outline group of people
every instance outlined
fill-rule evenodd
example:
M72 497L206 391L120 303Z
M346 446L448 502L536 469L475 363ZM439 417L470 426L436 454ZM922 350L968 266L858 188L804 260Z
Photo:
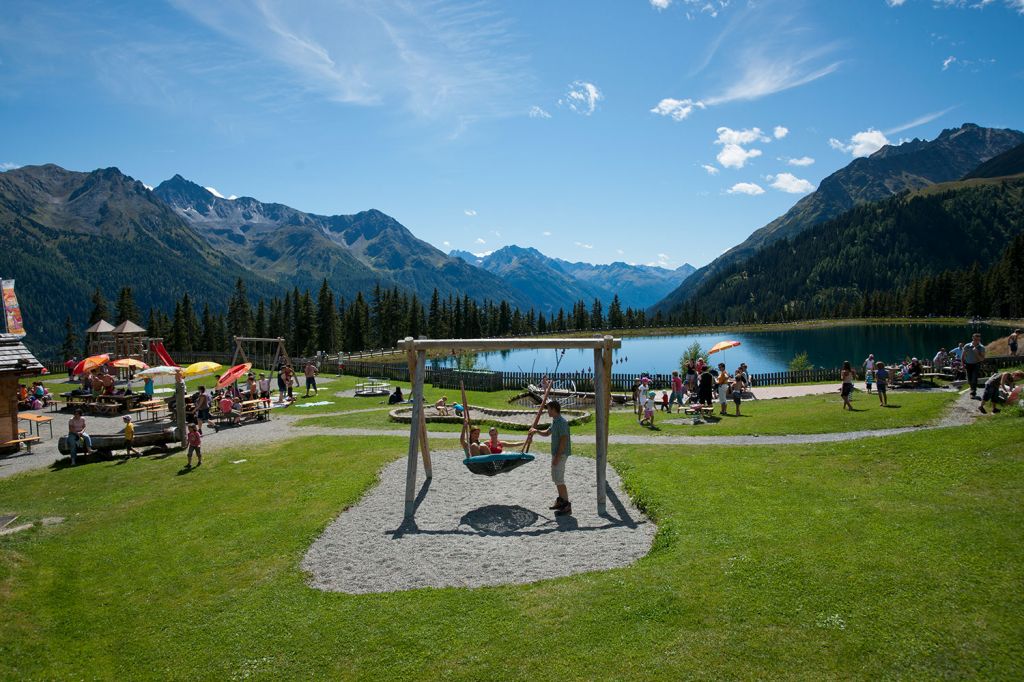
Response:
M727 406L730 399L735 403L735 415L740 415L743 395L750 387L749 372L746 363L741 363L730 375L724 362L719 362L717 368L710 366L703 357L685 362L682 371L672 371L670 389L663 389L659 400L656 391L651 389L651 378L646 373L637 378L633 387L633 398L638 420L641 425L654 426L656 409L660 406L662 411L672 414L673 405L677 405L676 411L684 410L691 403L707 407L713 406L716 396L720 407L718 412L722 415L728 414Z
M42 409L50 404L54 399L42 382L33 382L30 388L23 384L19 384L17 396L18 400L18 408L21 410L27 410Z

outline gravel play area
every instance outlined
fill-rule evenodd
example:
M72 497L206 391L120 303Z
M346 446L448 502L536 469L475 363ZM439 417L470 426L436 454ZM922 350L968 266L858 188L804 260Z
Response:
M313 544L301 563L313 588L348 593L377 593L429 587L472 587L529 582L628 565L648 553L657 527L632 505L613 467L608 467L608 515L600 516L596 513L595 460L573 455L567 463L566 480L574 505L574 516L557 517L548 509L556 495L550 476L549 456L541 452L535 461L498 477L472 475L462 464L462 451L433 452L434 477L426 487L420 465L418 506L414 522L403 523L406 459L391 462L381 473L381 481L354 506L342 513Z

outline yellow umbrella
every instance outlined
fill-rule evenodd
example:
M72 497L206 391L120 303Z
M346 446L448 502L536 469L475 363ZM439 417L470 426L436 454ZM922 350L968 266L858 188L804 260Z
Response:
M738 341L724 341L716 344L708 351L708 355L724 350L739 346L742 344Z
M110 363L113 366L120 368L148 369L149 365L143 361L133 358L123 358L121 359L115 360Z
M216 362L204 361L191 364L182 371L183 378L194 378L214 373L221 369L222 365Z

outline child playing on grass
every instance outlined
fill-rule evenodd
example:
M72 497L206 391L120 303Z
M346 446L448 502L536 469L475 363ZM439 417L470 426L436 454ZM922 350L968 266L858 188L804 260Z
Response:
M874 375L875 373L873 367L871 368L865 368L865 379L866 389L867 393L871 393L874 380Z
M571 447L570 432L568 423L561 414L560 404L556 400L552 400L547 403L548 414L552 421L548 429L542 430L531 428L529 433L540 435L544 437L551 437L551 451L552 455L551 476L556 486L558 496L555 502L549 509L555 510L555 516L572 515L572 507L565 481L565 474L566 462L571 453Z
M126 457L134 454L135 457L140 457L139 452L133 448L134 432L134 423L133 423L130 415L126 415L122 418L125 424L124 431L126 453Z
M663 390L661 398L661 407L662 411L669 412L670 410L670 403L669 396L668 392Z
M191 464L193 453L197 456L197 466L201 466L202 460L201 444L202 442L202 435L196 424L192 423L188 427L187 442L188 446L187 457L187 467L191 469Z
M886 368L884 363L879 361L875 365L875 377L878 394L881 406L887 406L887 384L889 372Z
M649 391L646 397L647 399L644 406L644 418L642 422L646 421L648 426L653 427L655 422L655 391Z

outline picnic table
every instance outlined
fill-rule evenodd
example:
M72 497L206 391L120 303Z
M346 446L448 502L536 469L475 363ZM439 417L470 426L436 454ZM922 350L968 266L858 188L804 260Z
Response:
M53 417L27 412L18 412L18 420L29 421L29 435L41 436L39 432L43 424L48 425L50 432L50 437L53 438L52 425ZM33 424L36 427L33 429Z
M269 421L271 408L269 399L256 399L241 402L242 408L241 415L243 419L247 417L258 418L264 417Z
M146 412L146 418L155 421L160 418L162 411L167 408L167 403L163 400L154 399L150 400L144 400L138 403L132 411Z
M76 405L85 406L91 401L93 397L91 394L87 394L70 392L66 392L59 395L65 401L66 405L70 408Z

